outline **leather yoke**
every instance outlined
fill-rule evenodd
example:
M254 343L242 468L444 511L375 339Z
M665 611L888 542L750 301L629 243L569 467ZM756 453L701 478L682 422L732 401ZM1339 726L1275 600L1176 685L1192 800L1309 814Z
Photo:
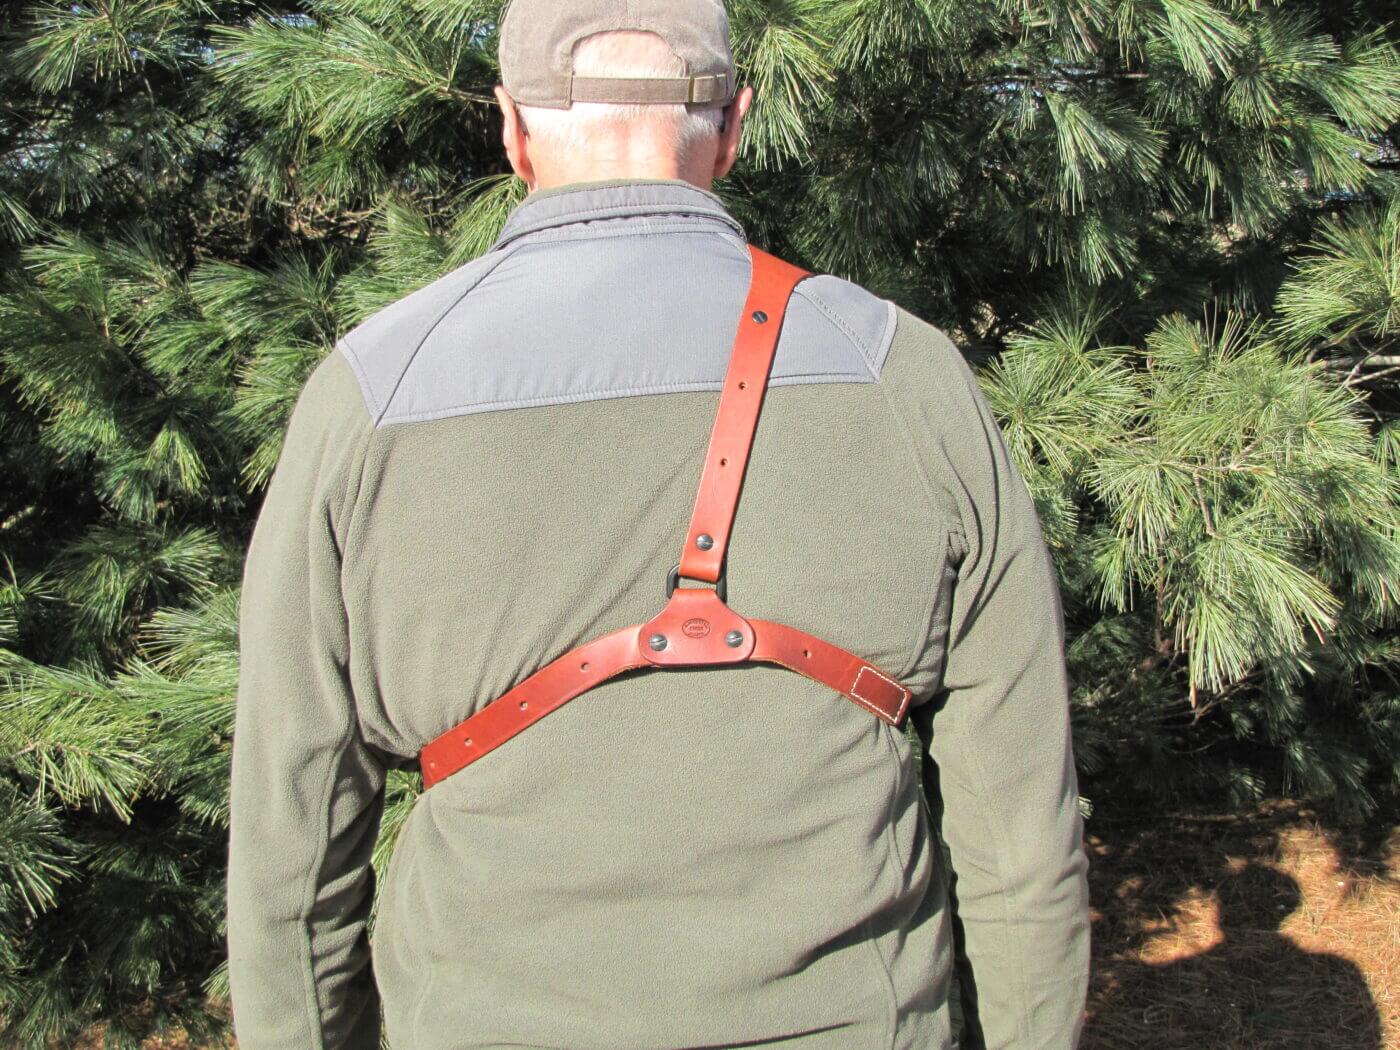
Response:
M912 694L892 676L846 650L785 624L747 619L729 607L724 598L723 565L744 476L784 316L793 288L809 273L749 245L753 270L710 440L688 533L679 562L667 584L667 603L654 619L607 634L561 655L422 749L420 759L425 789L460 770L576 697L626 670L723 666L758 661L788 668L832 689L891 725L899 726L907 711ZM712 586L681 587L681 577Z

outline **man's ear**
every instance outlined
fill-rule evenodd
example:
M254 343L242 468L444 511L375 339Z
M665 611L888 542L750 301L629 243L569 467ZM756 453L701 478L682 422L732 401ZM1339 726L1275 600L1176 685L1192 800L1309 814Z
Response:
M753 87L745 86L723 110L723 123L720 131L714 171L714 178L723 177L732 167L736 159L741 136L743 120L752 102L753 96Z
M502 112L502 143L511 166L516 175L525 182L528 190L533 191L535 187L535 174L529 156L529 146L528 137L514 101L500 84L492 89Z

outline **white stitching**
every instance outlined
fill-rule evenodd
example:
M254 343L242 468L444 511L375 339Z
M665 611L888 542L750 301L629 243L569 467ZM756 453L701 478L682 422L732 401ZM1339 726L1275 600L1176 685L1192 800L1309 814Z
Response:
M909 698L909 691L893 679L883 674L867 664L862 666L850 688L849 695L872 711L882 714L886 714L883 708L878 707L874 701L863 695L857 689L862 675L868 672L890 685L900 693L901 700L896 720L902 715Z
M810 289L803 289L801 293L804 298L821 312L836 327L848 338L860 354L868 369L873 369L871 363L867 345L850 324L836 313L829 305Z

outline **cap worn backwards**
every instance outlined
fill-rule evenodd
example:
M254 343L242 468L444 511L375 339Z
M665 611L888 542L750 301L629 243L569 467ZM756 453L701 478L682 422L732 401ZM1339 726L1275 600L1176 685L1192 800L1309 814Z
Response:
M698 103L710 106L728 104L736 90L726 11L718 0L511 0L500 28L499 55L503 87L519 103L550 108L569 108L574 101L622 103ZM576 42L592 34L617 30L647 31L659 35L685 64L686 75L674 77L614 77L574 76L572 51Z

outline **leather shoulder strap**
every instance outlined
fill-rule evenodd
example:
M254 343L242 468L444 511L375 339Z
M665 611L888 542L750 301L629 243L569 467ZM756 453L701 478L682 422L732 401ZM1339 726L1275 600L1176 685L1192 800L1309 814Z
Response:
M750 245L753 271L748 296L740 317L736 339L712 432L690 525L678 568L681 576L712 583L718 582L786 307L794 286L810 273Z

